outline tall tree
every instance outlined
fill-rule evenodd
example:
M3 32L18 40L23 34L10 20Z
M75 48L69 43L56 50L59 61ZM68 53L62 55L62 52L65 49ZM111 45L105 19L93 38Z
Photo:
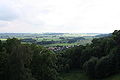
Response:
M34 46L37 48L34 48L34 52L32 61L31 66L32 73L34 77L38 80L56 80L57 78L56 62L56 55L50 51L44 48L42 48L39 46Z
M8 73L9 75L8 80L32 80L33 79L31 73L29 69L29 65L31 61L31 57L32 59L31 55L31 51L27 46L17 45L17 46L13 48L11 53L8 59Z

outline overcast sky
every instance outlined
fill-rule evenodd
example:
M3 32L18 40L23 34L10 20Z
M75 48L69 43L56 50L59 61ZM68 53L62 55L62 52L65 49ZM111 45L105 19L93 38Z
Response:
M32 33L51 32L58 32L83 33L110 33L114 31L116 29L120 29L120 0L0 0L0 32L17 32L22 33L20 32L28 33Z

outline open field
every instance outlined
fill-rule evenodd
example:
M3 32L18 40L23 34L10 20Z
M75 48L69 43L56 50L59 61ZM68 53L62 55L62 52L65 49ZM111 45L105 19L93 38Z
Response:
M91 42L91 41L94 37L95 36L99 34L95 33L38 33L40 34L36 33L1 33L0 36L0 40L4 41L8 38L14 38L12 37L17 38L20 40L24 43L34 43L47 46L67 46L80 45L84 45Z
M8 38L16 38L22 41L20 42L23 44L31 44L33 43L38 45L42 45L54 51L58 51L59 49L59 51L63 50L67 48L70 48L76 46L90 44L93 39L95 38L99 38L101 35L104 36L104 34L94 33L0 33L0 40L4 41Z
M22 41L20 42L23 44L31 44L33 43L38 45L42 45L54 51L58 51L59 49L59 51L63 50L67 48L70 48L76 46L90 44L93 39L95 38L99 38L102 34L103 37L105 34L93 33L0 33L0 40L3 41L7 40L7 38L16 38Z
M0 39L2 41L6 41L8 39Z
M42 45L53 50L54 51L61 50L65 49L69 47L69 48L72 47L82 45L90 44L91 42L94 38L99 38L95 36L100 35L99 33L0 33L0 40L3 41L7 40L7 38L16 38L22 41L20 42L23 44L31 44L33 43L38 45ZM104 36L104 35L105 34L101 35Z

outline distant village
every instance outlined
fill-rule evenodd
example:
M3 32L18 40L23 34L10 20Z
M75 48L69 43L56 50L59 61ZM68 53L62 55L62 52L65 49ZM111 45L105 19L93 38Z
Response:
M54 51L54 52L58 51L62 51L66 49L71 48L76 46L80 46L78 45L71 45L69 46L55 46L47 47L48 49Z

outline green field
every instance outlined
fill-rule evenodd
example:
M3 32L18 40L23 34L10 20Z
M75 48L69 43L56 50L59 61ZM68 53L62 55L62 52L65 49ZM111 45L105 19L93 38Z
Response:
M2 41L6 41L8 39L0 39Z
M61 74L62 79L65 80L98 80L96 79L91 79L86 75L85 74L80 72L81 71L72 71L68 73L65 73ZM118 75L114 75L104 79L98 79L101 80L120 80L120 74L116 74Z
M0 34L0 38L1 36L0 40L3 41L7 40L7 38L14 38L12 37L19 39L19 40L28 39L32 39L34 41L35 39L35 42L33 42L29 41L31 42L27 41L26 42L24 41L23 40L22 44L31 43L38 43L44 41L42 42L46 42L46 43L46 44L39 44L42 45L47 46L47 47L62 46L69 46L80 45L84 45L88 43L91 43L91 40L95 37L92 37L98 34L88 33L48 33L38 34L34 33L36 34L25 33L27 34L23 33L9 33L7 34ZM81 40L79 39L74 42L75 37L76 38L78 38L81 37L85 39L86 40ZM72 40L74 41L72 42L67 42L71 40ZM47 44L47 43L48 42L52 42L50 43Z

